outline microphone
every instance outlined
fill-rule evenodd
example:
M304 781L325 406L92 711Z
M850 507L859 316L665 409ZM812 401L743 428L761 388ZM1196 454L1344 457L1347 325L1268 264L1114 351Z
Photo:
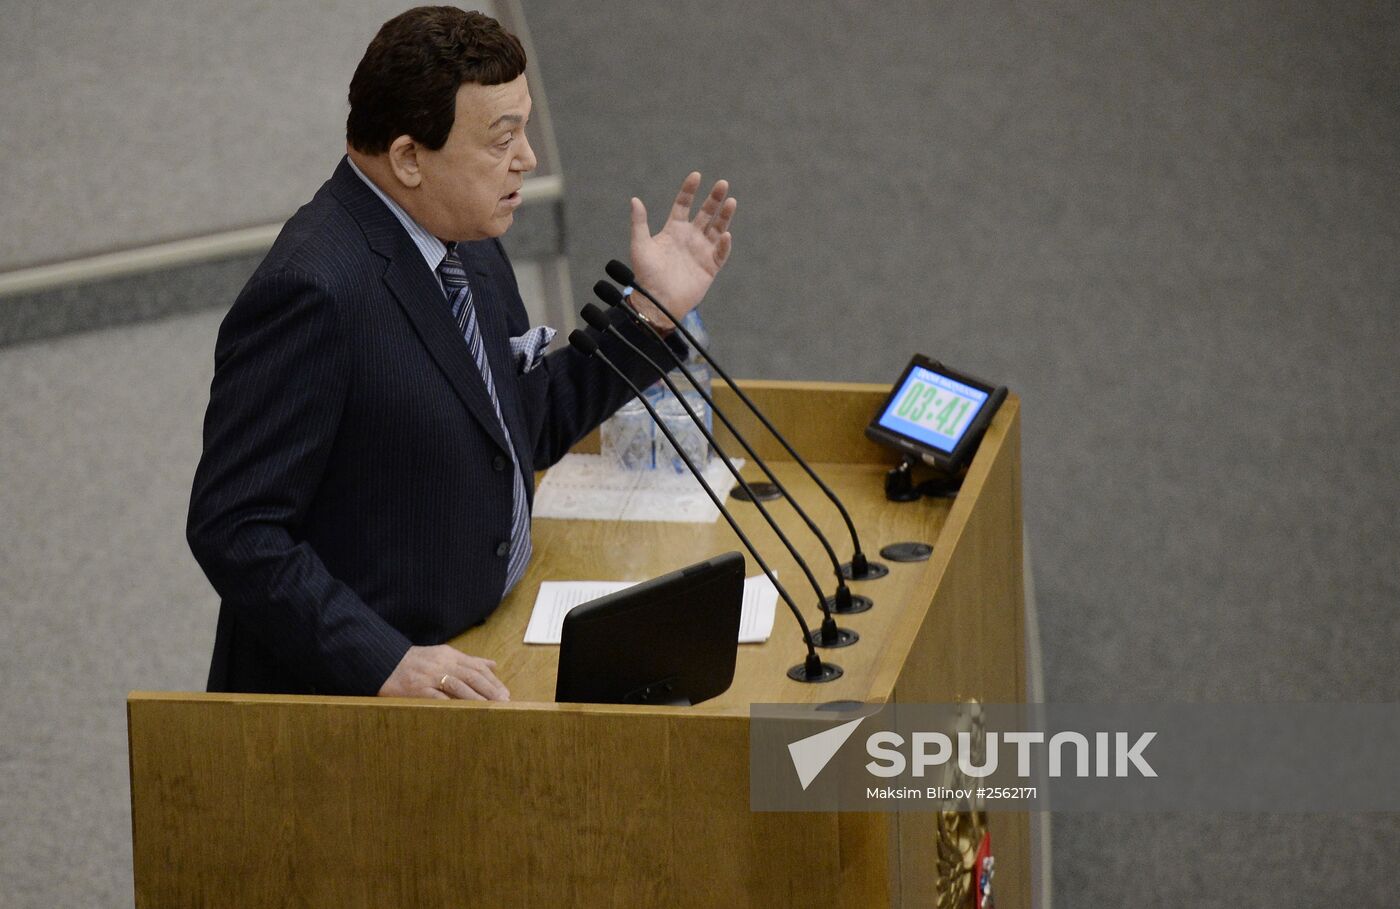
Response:
M807 655L803 663L791 667L787 672L788 677L796 681L814 683L827 682L840 678L844 671L837 664L823 662L816 652L811 631L795 603L714 491L707 482L641 389L601 351L597 341L584 332L576 329L569 336L569 343L586 357L595 357L620 378L634 393L695 478L718 509L746 549L784 600L800 626L807 649Z
M726 453L668 375L655 361L618 331L611 318L591 302L585 306L581 313L588 324L603 333L610 333L658 372L661 378L688 416L719 456L720 460L744 491L751 494L752 490L730 461ZM851 630L838 628L832 614L828 601L808 564L801 556L762 502L754 497L754 503L767 523L799 565L816 594L819 608L824 616L821 629L812 643L818 646L831 648L849 646L859 640L858 634ZM613 318L622 317L624 313L614 313Z
M668 318L690 346L698 352L790 455L819 487L840 512L852 539L854 550L852 560L841 569L852 579L874 579L888 575L888 567L878 562L869 562L862 549L856 529L848 511L833 491L797 452L747 395L715 361L707 350L696 342L693 336L667 308L643 287L637 284L634 273L624 264L615 259L609 261L605 267L607 274L620 284L634 288L654 304L659 311Z
M830 610L838 614L848 614L867 611L874 603L868 596L852 596L841 568L841 563L827 537L781 482L740 431L717 405L713 398L697 381L682 359L668 345L664 345L667 355L755 463L759 466L777 492L788 501L810 530L820 541L832 565L836 577L837 589L834 597L824 599L830 606ZM638 321L639 317L633 310L623 304L623 296L614 286L605 281L598 281L592 289L603 302ZM750 496L756 501L759 497Z

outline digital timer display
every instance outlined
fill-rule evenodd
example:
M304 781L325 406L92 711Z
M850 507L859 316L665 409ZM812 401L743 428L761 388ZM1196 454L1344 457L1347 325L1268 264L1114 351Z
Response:
M920 366L914 366L903 384L877 422L881 426L895 433L917 440L946 453L953 451L988 399L986 392Z

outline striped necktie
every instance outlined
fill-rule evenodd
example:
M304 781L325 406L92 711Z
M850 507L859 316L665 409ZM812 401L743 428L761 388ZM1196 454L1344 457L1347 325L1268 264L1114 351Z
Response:
M528 504L523 478L509 430L504 419L473 303L472 294L463 265L454 245L449 245L448 251L438 269L455 321L464 338L483 380L507 444L513 467L513 498L511 536L506 581L502 596L509 592L521 578L529 561L532 550Z

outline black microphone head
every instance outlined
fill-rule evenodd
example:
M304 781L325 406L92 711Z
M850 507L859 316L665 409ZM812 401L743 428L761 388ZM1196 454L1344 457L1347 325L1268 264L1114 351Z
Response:
M630 286L634 284L635 278L633 271L627 266L619 261L615 259L609 261L605 267L606 273L615 281L625 286Z
M615 307L621 305L623 297L620 291L611 284L605 281L597 281L593 288L595 295L606 304L611 307Z
M601 332L606 332L609 328L611 324L607 314L597 306L591 303L587 303L581 310L581 314L586 323Z
M588 357L593 356L597 351L599 346L596 340L583 331L576 329L569 334L569 342L574 348Z

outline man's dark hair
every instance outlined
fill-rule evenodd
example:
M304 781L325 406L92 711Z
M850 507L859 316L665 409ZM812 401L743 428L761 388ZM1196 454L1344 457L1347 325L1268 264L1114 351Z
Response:
M415 7L386 22L370 43L350 82L347 139L352 148L367 154L384 154L395 139L406 134L432 151L442 148L454 122L457 90L466 82L494 85L510 82L523 73L527 60L520 41L489 16L452 7Z

